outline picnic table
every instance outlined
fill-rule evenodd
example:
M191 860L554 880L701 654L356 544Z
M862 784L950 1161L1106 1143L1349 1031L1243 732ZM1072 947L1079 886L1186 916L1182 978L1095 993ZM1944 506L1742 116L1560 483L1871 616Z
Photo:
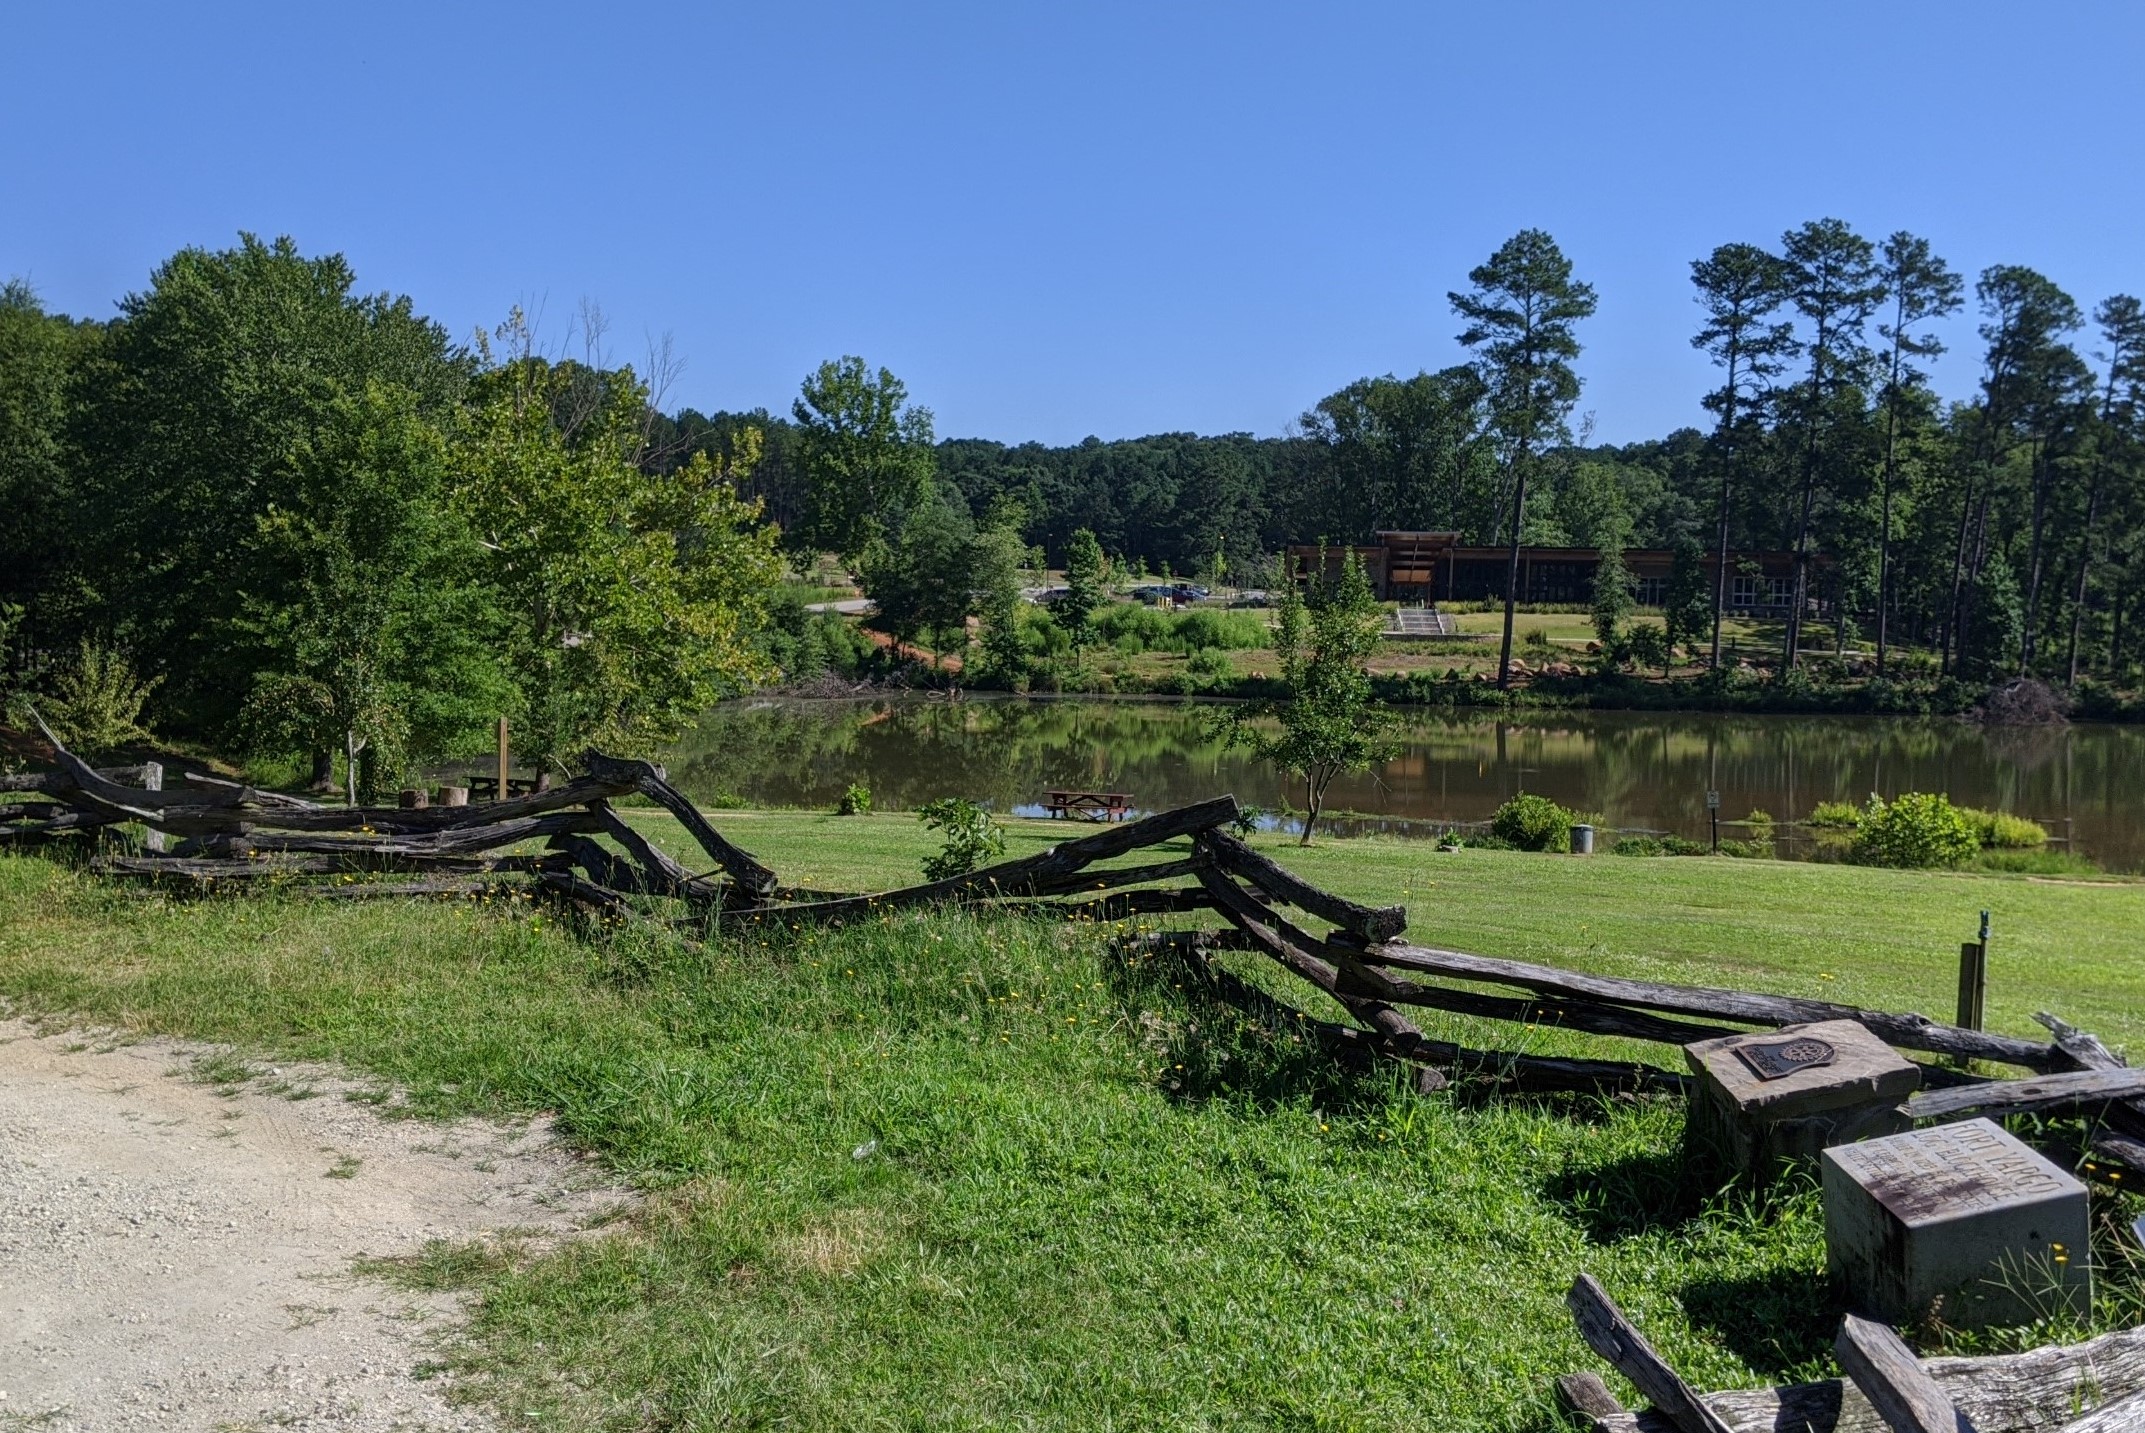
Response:
M473 800L498 800L498 779L496 774L481 774L473 773L465 779ZM535 794L537 787L535 779L509 777L509 797Z
M1059 789L1046 791L1043 806L1049 817L1107 822L1127 819L1133 814L1133 798L1130 793Z

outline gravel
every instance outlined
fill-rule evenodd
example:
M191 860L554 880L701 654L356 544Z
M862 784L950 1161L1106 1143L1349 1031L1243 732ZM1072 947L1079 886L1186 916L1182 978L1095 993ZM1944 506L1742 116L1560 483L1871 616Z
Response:
M619 1211L627 1196L558 1144L543 1121L518 1127L391 1118L344 1097L360 1088L324 1067L263 1068L241 1086L203 1083L196 1061L226 1052L159 1039L120 1044L92 1032L40 1036L19 1021L0 1020L0 1428L104 1433L108 1430L485 1430L495 1426L480 1408L455 1404L425 1366L462 1311L451 1297L412 1294L352 1272L354 1259L415 1253L431 1240L469 1240L511 1229L556 1239Z

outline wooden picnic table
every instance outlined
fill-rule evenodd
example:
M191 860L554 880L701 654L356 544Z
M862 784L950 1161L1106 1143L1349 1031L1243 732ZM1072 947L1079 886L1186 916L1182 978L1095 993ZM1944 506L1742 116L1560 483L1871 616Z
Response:
M1133 813L1133 797L1130 793L1062 789L1053 789L1045 793L1044 809L1051 817L1108 822L1128 819Z
M465 778L472 800L499 800L497 789L498 781L496 774L473 774ZM509 797L535 794L537 787L536 779L509 777Z

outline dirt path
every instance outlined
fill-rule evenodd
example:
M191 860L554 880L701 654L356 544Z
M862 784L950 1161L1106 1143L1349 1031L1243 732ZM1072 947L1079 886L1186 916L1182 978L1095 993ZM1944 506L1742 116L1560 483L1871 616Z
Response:
M441 1384L417 1373L456 1311L452 1300L410 1294L351 1274L353 1258L413 1253L429 1239L467 1239L502 1227L570 1232L618 1206L621 1196L551 1142L546 1129L389 1119L340 1096L353 1087L323 1070L285 1066L236 1089L206 1084L190 1072L201 1049L163 1041L85 1048L83 1034L39 1037L19 1022L0 1020L0 1433L25 1428L75 1433L111 1430L460 1430L492 1427L478 1411L450 1406Z

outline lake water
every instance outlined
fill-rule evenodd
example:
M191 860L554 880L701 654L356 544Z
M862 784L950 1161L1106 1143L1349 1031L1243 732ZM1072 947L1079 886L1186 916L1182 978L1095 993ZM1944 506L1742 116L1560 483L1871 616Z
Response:
M1609 827L1707 837L1706 791L1718 789L1725 822L1761 809L1782 822L1801 819L1822 799L1862 801L1872 792L1941 791L1960 804L2005 810L2041 821L2081 854L2114 871L2145 870L2145 729L2102 725L1990 730L1948 720L1574 712L1501 719L1491 715L1415 716L1400 733L1398 754L1372 771L1335 782L1330 807L1363 814L1374 828L1428 833L1438 823L1480 821L1521 790L1542 793L1573 809L1600 813ZM830 808L849 782L865 783L881 807L909 808L945 795L968 796L1001 810L1034 814L1046 788L1128 791L1142 811L1160 809L1227 792L1269 810L1284 804L1283 783L1273 771L1215 740L1206 727L1211 705L1145 700L920 697L845 701L753 699L715 708L668 758L673 777L701 801ZM1781 832L1780 855L1807 851L1791 828Z

